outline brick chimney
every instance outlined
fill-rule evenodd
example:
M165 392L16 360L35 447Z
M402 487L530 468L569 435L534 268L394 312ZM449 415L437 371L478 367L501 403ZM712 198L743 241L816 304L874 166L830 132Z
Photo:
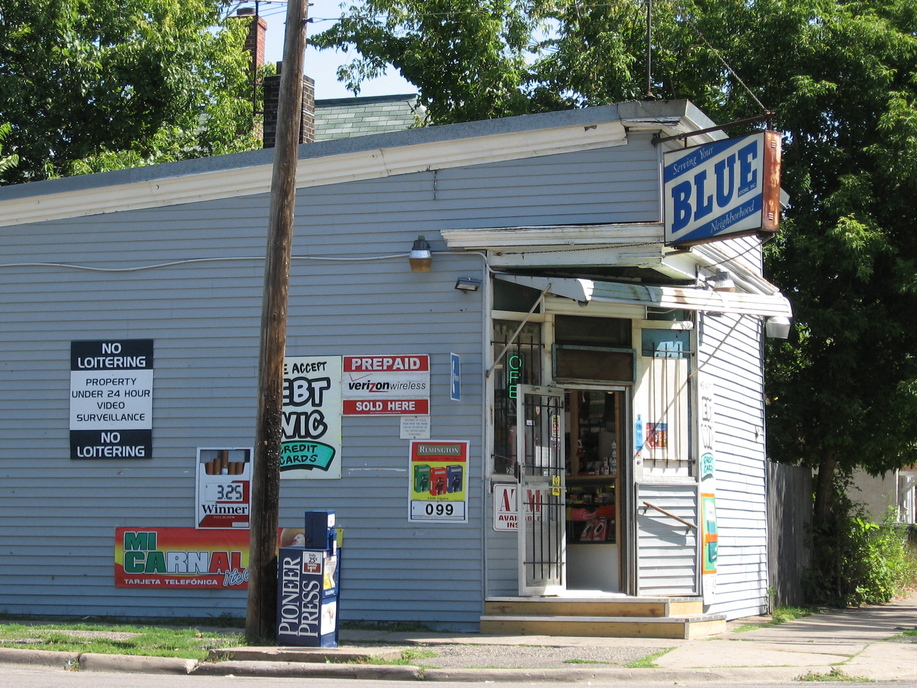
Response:
M263 17L257 15L253 8L238 8L235 20L248 22L249 30L243 48L250 55L249 66L252 105L254 113L258 114L259 101L258 96L258 82L260 69L264 64L267 22ZM263 139L263 128L261 122L256 122L253 127L254 137Z
M264 99L263 148L274 148L276 143L277 121L280 87L280 74L283 63L277 62L277 75L265 77L263 85ZM304 76L298 143L313 143L315 139L315 131L314 118L315 102L314 79Z
M237 17L250 18L254 20L250 22L249 28L249 32L243 48L251 54L250 70L256 70L264 64L266 34L267 24L266 20L260 16L256 16L254 8L240 8L237 11Z

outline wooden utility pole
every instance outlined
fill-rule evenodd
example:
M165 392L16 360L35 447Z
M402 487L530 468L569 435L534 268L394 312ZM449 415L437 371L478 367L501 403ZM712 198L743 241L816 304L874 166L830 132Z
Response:
M301 110L307 0L288 0L271 191L262 312L258 388L258 407L252 481L252 501L249 574L246 625L246 638L250 643L276 638L277 541L283 388L283 364L285 350L297 159Z

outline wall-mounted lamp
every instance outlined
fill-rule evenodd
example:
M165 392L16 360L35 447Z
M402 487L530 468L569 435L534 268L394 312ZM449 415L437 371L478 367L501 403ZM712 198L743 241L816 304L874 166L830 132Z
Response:
M791 327L791 322L788 318L780 316L773 316L765 319L765 335L770 338L788 339Z
M482 280L478 278L468 277L459 277L454 288L464 292L473 292L478 290L482 284Z
M409 257L410 266L413 272L426 272L430 271L432 263L432 258L431 247L423 235L419 235L413 244Z
M713 285L714 291L721 292L736 292L736 287L735 283L727 271L718 271L714 276L714 283Z

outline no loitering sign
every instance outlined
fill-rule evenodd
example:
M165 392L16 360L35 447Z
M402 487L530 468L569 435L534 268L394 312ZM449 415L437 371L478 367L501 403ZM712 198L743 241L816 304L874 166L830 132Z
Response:
M125 459L152 458L153 340L115 340L111 341L76 341L71 343L70 427L71 459Z

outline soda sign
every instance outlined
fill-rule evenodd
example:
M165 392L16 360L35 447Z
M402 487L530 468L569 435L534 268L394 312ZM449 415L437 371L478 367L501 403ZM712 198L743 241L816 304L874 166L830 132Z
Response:
M757 134L737 139L727 139L704 145L664 153L664 170L665 241L667 245L692 245L760 232L773 233L779 229L780 194L781 134L774 131L763 131Z

